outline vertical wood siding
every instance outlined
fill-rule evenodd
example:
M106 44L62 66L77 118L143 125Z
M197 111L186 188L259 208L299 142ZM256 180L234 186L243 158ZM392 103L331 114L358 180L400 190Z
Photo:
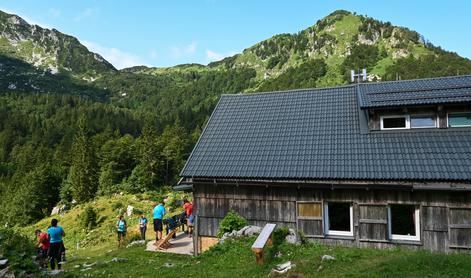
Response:
M471 192L377 190L329 189L321 188L298 188L294 185L278 186L266 186L258 184L235 183L217 184L194 180L194 187L195 211L198 217L197 236L212 237L216 236L219 223L229 210L233 210L247 219L251 225L263 226L267 223L274 223L280 226L296 228L309 237L317 238L329 244L339 244L385 248L400 244L408 248L447 252L471 250ZM388 204L412 204L420 206L421 237L419 242L394 242L389 239L388 220ZM354 237L341 239L324 236L322 204L327 201L346 202L353 203L353 209Z

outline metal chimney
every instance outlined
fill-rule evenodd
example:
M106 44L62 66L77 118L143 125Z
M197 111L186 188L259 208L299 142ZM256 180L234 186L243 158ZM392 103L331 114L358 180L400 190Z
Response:
M365 67L361 72L357 73L356 74L354 70L351 70L351 82L354 83L356 82L359 83L367 81L367 72Z

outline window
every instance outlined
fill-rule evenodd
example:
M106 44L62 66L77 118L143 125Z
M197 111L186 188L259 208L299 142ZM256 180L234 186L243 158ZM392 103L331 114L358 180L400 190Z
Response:
M414 205L390 205L388 213L389 223L389 232L391 240L420 240L420 229L419 212L419 208Z
M404 115L400 116L381 116L381 130L398 129L408 129L409 127L409 116L407 115Z
M410 128L432 128L436 127L436 117L433 115L413 115L411 116L410 117Z
M448 114L448 127L467 127L471 126L471 113L454 113L452 114Z
M347 203L330 202L325 204L325 209L324 207L325 215L324 213L325 221L325 234L329 235L348 236L353 236L353 208L351 204Z

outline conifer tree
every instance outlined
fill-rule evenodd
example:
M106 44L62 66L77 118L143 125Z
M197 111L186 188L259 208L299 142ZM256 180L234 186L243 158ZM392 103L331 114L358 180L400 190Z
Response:
M85 117L81 117L79 121L77 132L75 136L72 148L72 163L69 172L68 180L70 183L72 196L77 202L81 203L89 200L95 196L97 189L98 180L97 179L95 154L94 154L88 133L87 123Z
M139 161L130 178L131 182L135 185L132 186L139 191L143 191L155 189L162 180L162 169L163 171L162 159L160 153L160 147L158 143L158 137L156 128L151 120L147 119L142 129L142 132L139 141Z

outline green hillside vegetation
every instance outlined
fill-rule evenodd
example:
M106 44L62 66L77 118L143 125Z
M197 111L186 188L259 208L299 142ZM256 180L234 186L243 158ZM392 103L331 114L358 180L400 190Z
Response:
M122 192L131 194L157 190L164 186L174 185L183 166L221 94L228 94L340 85L348 83L350 70L367 67L371 80L389 80L464 74L471 74L471 61L435 46L414 31L345 11L336 11L296 34L281 34L260 42L231 57L206 65L188 64L167 68L134 67L118 71L100 56L87 50L77 39L59 32L29 24L19 17L0 12L0 26L4 31L0 37L0 157L0 225L19 226L32 223L48 216L56 203L71 204L73 200L81 203Z

